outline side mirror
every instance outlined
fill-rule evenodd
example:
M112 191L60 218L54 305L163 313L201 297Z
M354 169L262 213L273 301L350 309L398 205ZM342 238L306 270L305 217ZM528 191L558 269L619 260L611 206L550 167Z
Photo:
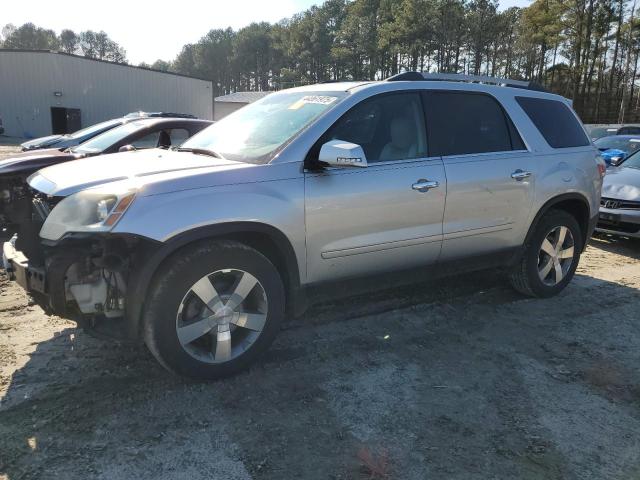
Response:
M611 157L610 161L612 166L618 166L621 162L622 164L623 157Z
M137 149L132 145L122 145L118 150L118 152L122 153L123 152L134 151Z
M323 164L335 167L367 167L368 163L364 151L360 145L340 140L332 140L322 145L319 155L318 160Z

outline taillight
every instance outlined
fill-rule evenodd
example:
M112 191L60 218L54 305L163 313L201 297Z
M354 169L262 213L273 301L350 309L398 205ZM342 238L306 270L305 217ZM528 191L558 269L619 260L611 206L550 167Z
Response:
M602 177L603 179L606 174L606 163L601 155L597 155L595 159L597 164L598 171L600 175L601 179Z

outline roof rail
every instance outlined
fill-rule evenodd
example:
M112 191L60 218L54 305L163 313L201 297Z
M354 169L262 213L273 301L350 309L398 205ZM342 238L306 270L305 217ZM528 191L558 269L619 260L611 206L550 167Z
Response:
M387 81L452 81L489 84L513 87L539 91L547 91L541 86L534 82L492 77L491 76L473 75L446 73L425 73L410 71L394 75L388 78Z

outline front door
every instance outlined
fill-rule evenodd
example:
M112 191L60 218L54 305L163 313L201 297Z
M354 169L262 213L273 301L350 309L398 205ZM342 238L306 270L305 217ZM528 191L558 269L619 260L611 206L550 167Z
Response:
M440 157L429 157L422 104L419 92L410 92L379 95L360 103L344 115L323 137L320 142L338 139L359 144L365 152L369 166L362 168L327 168L321 171L307 171L305 175L305 198L308 282L312 282L370 274L435 263L439 257L442 239L442 221L446 191L446 178Z

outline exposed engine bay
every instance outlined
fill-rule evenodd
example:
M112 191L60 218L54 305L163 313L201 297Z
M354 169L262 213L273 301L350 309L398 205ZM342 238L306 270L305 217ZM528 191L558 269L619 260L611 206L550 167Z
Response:
M32 196L30 187L26 184L26 175L16 175L2 178L0 181L0 223L3 229L10 229L20 222L20 220L30 216L31 202Z
M39 233L46 218L61 198L51 197L24 186L22 191L13 191L11 215L11 240L4 246L5 266L12 277L25 276L16 280L26 283L41 306L52 313L73 318L83 323L85 327L95 327L102 322L115 321L124 317L125 312L127 284L132 266L132 259L136 257L139 241L133 237L106 236L93 234L82 234L72 235L53 243L40 238ZM17 268L15 255L23 256L25 265L23 270ZM6 257L12 258L12 264L6 263ZM21 208L15 208L17 202Z

